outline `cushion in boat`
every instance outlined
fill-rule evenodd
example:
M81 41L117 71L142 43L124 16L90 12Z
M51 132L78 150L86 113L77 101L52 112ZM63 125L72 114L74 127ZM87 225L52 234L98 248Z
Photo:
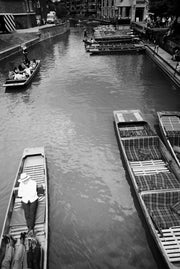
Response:
M180 201L180 192L163 192L159 193L155 193L147 194L142 195L142 197L148 210L153 217L155 217L156 221L157 222L159 227L163 229L169 228L173 226L180 226L180 218L178 214L177 214L171 209L173 205Z
M136 176L136 181L140 191L152 190L165 189L169 189L180 188L180 183L177 179L173 173L169 173L165 172L166 173L161 172L157 174L147 175Z

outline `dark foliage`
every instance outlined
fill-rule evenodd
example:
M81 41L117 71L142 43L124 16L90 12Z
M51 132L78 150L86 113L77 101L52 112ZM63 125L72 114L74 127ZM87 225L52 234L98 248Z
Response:
M180 0L149 0L149 8L150 12L156 13L154 14L157 16L176 16L176 17L180 16Z

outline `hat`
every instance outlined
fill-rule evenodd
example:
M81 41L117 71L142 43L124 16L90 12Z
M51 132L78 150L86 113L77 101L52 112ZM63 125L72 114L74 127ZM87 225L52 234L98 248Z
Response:
M25 173L22 173L20 176L20 180L19 178L18 182L24 182L30 178L30 176Z

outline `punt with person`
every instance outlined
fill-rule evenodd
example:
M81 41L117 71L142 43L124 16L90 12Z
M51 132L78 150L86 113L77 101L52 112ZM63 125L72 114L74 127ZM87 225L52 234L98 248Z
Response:
M15 88L23 87L28 85L32 81L39 70L40 66L40 60L36 60L36 64L34 68L32 70L30 75L24 78L20 79L9 79L8 77L3 85L3 87L6 87L6 89Z
M28 148L24 149L15 178L12 189L5 217L0 239L0 268L5 255L6 247L4 238L6 236L10 236L14 238L17 242L15 245L15 249L19 248L21 234L24 233L26 234L25 243L25 251L27 257L30 246L31 240L36 240L40 249L39 266L38 268L43 269L47 269L47 261L48 239L48 192L47 175L46 158L45 154L44 147L37 147L35 148ZM21 200L18 196L19 180L21 173L25 173L31 177L31 179L36 181L37 187L38 201L38 205L36 214L34 230L34 234L33 238L28 238L28 229L24 215L24 209L23 211Z
M179 242L180 238L180 169L173 157L154 130L145 119L140 110L119 110L113 112L114 116L114 121L117 138L130 179L130 183L133 187L138 201L143 214L149 231L157 247L159 255L161 256L169 269L180 268L180 246Z

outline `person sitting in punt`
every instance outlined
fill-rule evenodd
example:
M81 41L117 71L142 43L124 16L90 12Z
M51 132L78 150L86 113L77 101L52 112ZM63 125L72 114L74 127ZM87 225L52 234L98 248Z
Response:
M12 262L11 269L17 269L28 268L27 265L27 257L25 245L26 233L21 233L20 237L19 241L20 240L19 244L15 250L14 256Z
M19 73L22 73L20 74L24 73L25 65L24 67L21 63L18 67Z
M31 68L30 67L26 67L24 70L25 73L28 78L31 74Z
M16 238L15 240L12 236L6 235L3 238L3 240L6 246L5 249L5 254L1 265L1 269L9 269L11 268L11 264L14 256L14 251L16 250L14 250L16 242Z
M22 173L19 180L18 180L20 183L18 192L18 196L22 198L22 200L21 200L24 211L24 213L28 229L28 236L33 236L34 234L34 229L36 213L38 204L38 200L37 189L36 181L31 179L30 176L25 173Z
M22 74L24 75L22 76L29 77L31 75L31 71L29 65L28 67L28 63L27 66L23 61L23 63L19 65L18 70L19 68L19 72L17 73Z
M8 79L13 80L15 76L15 72L13 71L9 71L8 78Z
M30 63L30 67L31 69L35 69L37 62L36 64L36 59L33 59Z
M22 80L26 79L26 74L25 73L19 74L21 73L15 73L14 78L14 80Z
M41 254L40 245L37 239L35 237L30 240L29 241L29 249L27 253L27 262L28 268L40 269L40 264Z

